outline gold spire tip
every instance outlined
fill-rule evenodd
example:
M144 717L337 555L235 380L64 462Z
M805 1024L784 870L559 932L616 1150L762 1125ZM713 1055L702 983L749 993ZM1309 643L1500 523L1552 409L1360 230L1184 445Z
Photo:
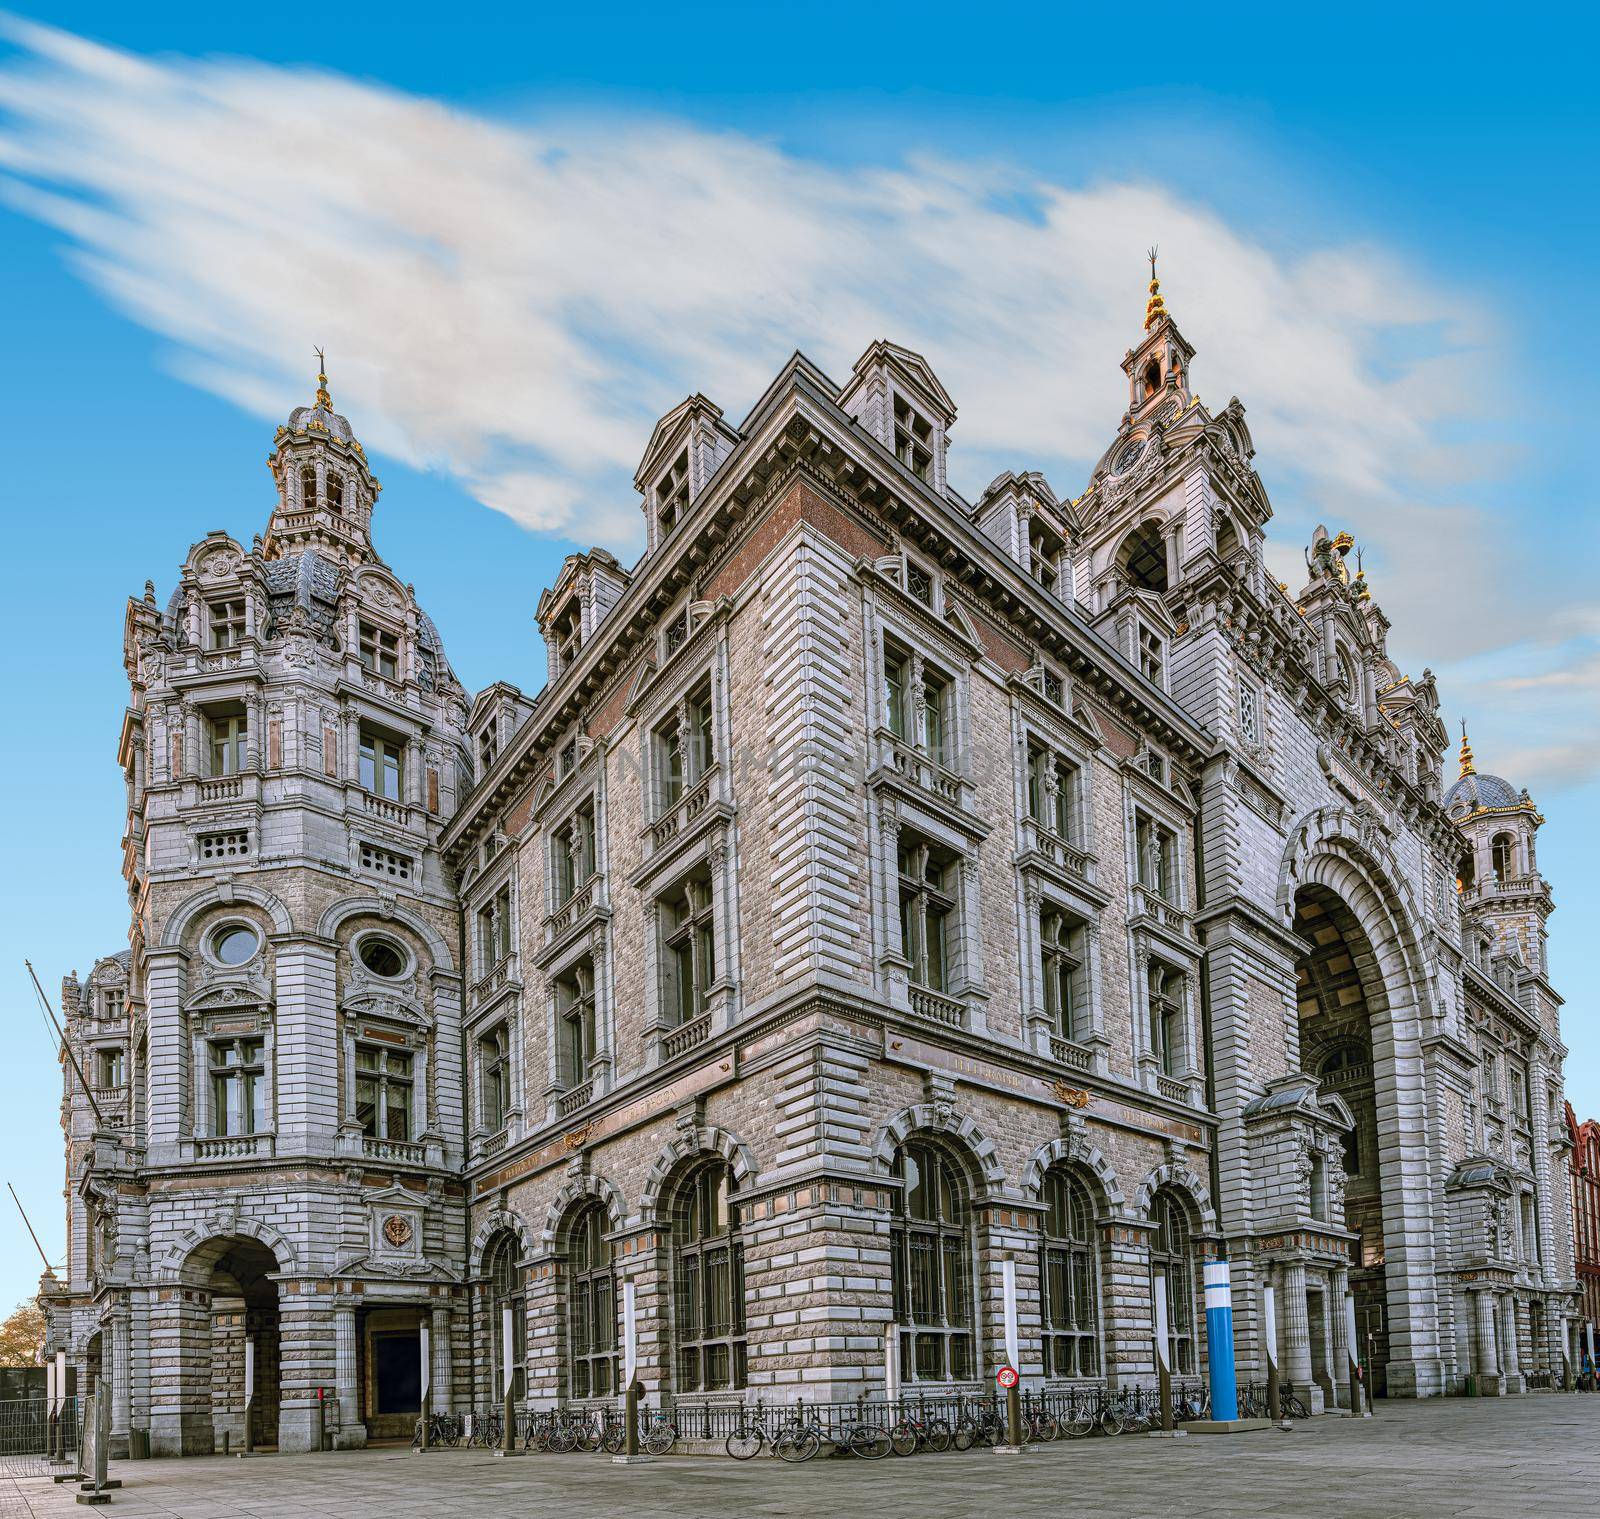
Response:
M328 378L325 372L326 368L324 351L320 346L314 349L317 356L319 368L318 377L318 389L316 395L316 404L331 411L332 405L331 396L328 391Z
M1149 292L1144 323L1144 328L1147 332L1161 319L1167 315L1157 276L1157 263L1158 247L1152 246L1147 253L1151 270L1151 276L1148 288Z
M1462 737L1459 754L1460 768L1460 777L1464 778L1475 773L1474 755L1468 738L1466 719L1461 719Z

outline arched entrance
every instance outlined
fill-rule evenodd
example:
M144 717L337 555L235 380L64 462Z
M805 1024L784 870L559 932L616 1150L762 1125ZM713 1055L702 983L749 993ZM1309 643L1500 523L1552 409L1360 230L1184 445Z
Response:
M1356 1311L1357 1349L1378 1395L1430 1395L1442 1391L1436 1293L1433 1280L1426 1117L1419 1022L1403 942L1376 889L1347 862L1324 857L1293 896L1293 926L1305 949L1296 969L1301 1068L1317 1077L1321 1091L1343 1099L1356 1121L1345 1142L1345 1225L1359 1235L1348 1278ZM1324 1314L1342 1312L1341 1305L1329 1302Z
M150 1428L152 1455L206 1454L221 1448L225 1431L235 1448L242 1448L245 1437L247 1346L254 1387L250 1403L250 1435L256 1444L270 1448L279 1444L280 1366L279 1259L269 1246L250 1235L226 1235L205 1240L187 1253L174 1283L157 1292L151 1311L151 1350L161 1366L151 1383Z
M280 1335L276 1256L267 1246L246 1236L219 1242L223 1247L210 1272L211 1310L210 1372L212 1419L217 1448L226 1429L236 1449L245 1443L247 1344L254 1389L249 1397L250 1441L257 1447L277 1447L279 1436L280 1375Z

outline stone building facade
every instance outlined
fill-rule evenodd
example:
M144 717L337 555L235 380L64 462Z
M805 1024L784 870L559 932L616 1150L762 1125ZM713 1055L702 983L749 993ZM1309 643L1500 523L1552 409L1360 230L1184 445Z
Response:
M1026 1383L1142 1383L1154 1374L1152 1282L1164 1284L1173 1365L1185 1376L1203 1368L1202 1260L1232 1260L1241 1373L1262 1371L1261 1286L1278 1288L1282 1365L1318 1407L1337 1401L1349 1290L1368 1373L1390 1395L1518 1391L1560 1372L1575 1293L1557 998L1547 982L1533 802L1463 757L1451 789L1434 679L1400 672L1348 538L1319 530L1295 594L1265 571L1266 497L1239 401L1211 411L1191 388L1192 353L1153 283L1143 333L1124 359L1129 404L1084 493L1060 497L1039 472L1005 473L969 503L945 475L956 406L922 356L877 341L840 386L796 354L737 427L699 394L658 423L637 473L649 546L631 570L601 549L571 556L537 606L549 679L533 697L500 682L466 705L431 626L370 549L371 475L325 391L278 436L279 512L251 554L217 534L197 547L170 609L132 603L128 730L133 948L72 989L74 1047L127 1046L124 1106L97 1126L67 1085L74 1252L51 1332L124 1379L119 1429L149 1427L161 1449L204 1449L236 1404L229 1335L275 1333L279 1440L305 1439L309 1392L335 1390L341 1440L387 1434L381 1383L431 1315L436 1406L492 1403L507 1371L529 1404L615 1396L622 1283L634 1284L643 1384L661 1399L845 1399L884 1388L985 1386L1005 1355L1000 1276L1014 1264ZM217 1140L200 1065L246 1019L258 1031L270 1137ZM246 712L244 779L220 798L183 764L228 702ZM411 1114L398 1140L355 1094L401 1051ZM205 618L237 588L246 610L239 660L210 656ZM241 971L214 965L218 933L237 921L261 946ZM122 978L124 1002L102 1015L94 994ZM240 852L213 860L204 839L238 835Z
M1600 1120L1589 1119L1579 1123L1569 1103L1564 1111L1571 1145L1569 1160L1573 1202L1573 1230L1580 1301L1578 1316L1585 1333L1585 1344L1589 1343L1588 1336L1595 1336L1593 1343L1600 1346Z

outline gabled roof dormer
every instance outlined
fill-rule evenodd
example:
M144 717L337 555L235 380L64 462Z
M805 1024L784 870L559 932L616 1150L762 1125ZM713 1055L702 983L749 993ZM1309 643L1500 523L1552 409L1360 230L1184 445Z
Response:
M702 488L740 440L740 434L724 421L721 409L701 394L692 395L671 410L656 424L633 482L641 493L647 522L649 549L653 551L686 514Z
M548 677L553 683L573 662L594 631L625 591L632 577L607 550L592 547L587 553L568 555L554 585L542 594L535 614L547 646Z
M879 339L855 363L852 377L840 394L839 406L891 451L910 472L942 494L946 494L946 460L949 434L957 415L954 403L922 355Z

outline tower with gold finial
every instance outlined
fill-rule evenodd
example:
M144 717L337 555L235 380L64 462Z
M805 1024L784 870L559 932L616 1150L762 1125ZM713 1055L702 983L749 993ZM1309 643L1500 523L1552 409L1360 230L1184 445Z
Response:
M1150 268L1142 340L1124 356L1123 367L1129 378L1130 392L1126 423L1136 423L1157 416L1176 416L1190 404L1189 367L1195 351L1182 336L1165 303L1157 270L1158 248L1152 247L1147 252Z
M1469 926L1489 940L1492 953L1513 955L1527 972L1545 974L1545 922L1554 906L1550 888L1537 867L1536 833L1544 821L1526 788L1520 790L1500 776L1477 770L1466 723L1463 719L1458 778L1445 795L1443 805L1462 836L1463 844L1457 872L1457 886Z
M346 418L334 411L323 348L314 349L318 361L317 384L313 404L295 408L277 432L269 462L279 495L263 546L264 558L271 560L315 544L351 567L371 558L371 515L381 486L371 472L362 447Z

